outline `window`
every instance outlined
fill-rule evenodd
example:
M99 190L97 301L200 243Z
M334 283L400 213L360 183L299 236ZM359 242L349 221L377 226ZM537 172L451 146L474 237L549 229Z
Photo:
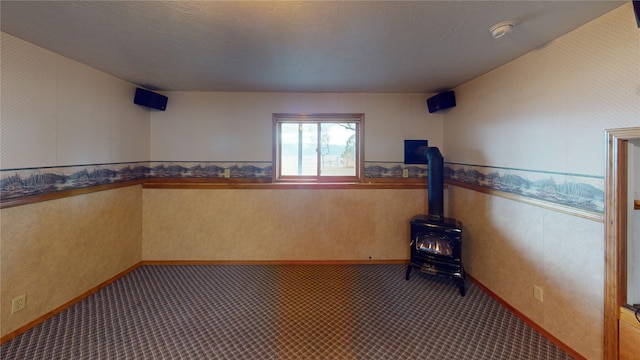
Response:
M362 179L362 138L364 114L274 114L273 116L275 181L354 182Z

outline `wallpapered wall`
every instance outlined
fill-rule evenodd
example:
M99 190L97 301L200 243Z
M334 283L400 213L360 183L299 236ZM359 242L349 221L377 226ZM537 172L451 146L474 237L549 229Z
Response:
M390 161L403 162L404 139L428 139L431 146L442 146L442 114L428 114L426 107L427 94L383 94L341 93L325 94L178 92L167 92L169 99L167 111L152 113L151 142L151 155L153 161L272 161L272 113L364 113L364 146L365 160L381 162Z
M257 163L268 167L271 156L271 112L365 112L365 152L369 167L396 171L402 160L403 139L429 139L430 145L442 147L450 178L490 188L512 186L515 191L524 188L518 177L534 182L547 175L554 186L537 187L553 198L569 193L588 200L588 210L598 211L604 168L604 128L638 126L639 35L629 4L509 64L455 89L459 106L442 114L427 114L424 102L428 94L319 94L169 93L168 111L151 113L132 104L134 86L2 33L2 196L15 175L37 185L47 173L62 174L63 185L92 186L92 181L117 176L148 176L157 165L167 169L176 163ZM590 359L601 359L603 275L603 224L452 186L449 191L449 213L465 223L465 260L470 274L554 335ZM162 258L163 251L170 249L175 239L157 231L158 221L172 218L155 205L179 192L135 188L106 191L100 197L92 194L2 210L2 335L8 333L131 265L137 257ZM6 300L24 293L34 294L30 278L45 284L59 272L43 270L32 254L48 258L48 266L64 270L71 259L61 256L67 247L97 255L103 251L88 232L40 232L49 236L33 238L26 223L51 224L86 230L97 220L114 239L125 239L112 257L122 259L115 268L105 266L112 258L97 257L84 271L91 275L54 299L30 296L27 309L11 317ZM196 220L210 216L216 202L206 202L194 210L192 203L203 199L190 193L174 206L195 211ZM53 216L77 209L98 209L90 216L64 219ZM544 287L544 304L532 300L532 284ZM126 226L112 215L124 204L132 211L118 214L132 219ZM410 204L411 214L424 207L424 196ZM397 249L379 248L377 254L398 256ZM224 206L234 206L233 196L226 196ZM15 270L30 276L8 278ZM358 203L366 200L359 194L349 194ZM395 198L386 192L380 192L380 200ZM210 252L215 244L198 243ZM48 242L60 244L53 252ZM387 210L378 207L377 217Z
M1 32L1 128L1 169L19 169L2 172L2 195L24 195L24 191L49 191L50 182L64 178L64 171L80 175L69 182L77 186L90 186L98 173L87 171L85 164L138 162L149 160L150 115L147 111L131 103L135 86ZM5 335L71 300L138 263L141 257L142 209L142 190L140 185L0 210L0 312L1 336ZM26 293L27 305L24 310L11 315L11 299ZM19 176L24 182L11 181Z
M271 111L348 111L369 113L365 127L369 152L366 174L373 177L402 177L403 139L429 138L433 145L442 146L442 114L426 117L426 94L390 95L351 94L171 94L167 113L152 113L132 103L134 86L2 32L2 158L0 178L2 200L149 177L221 177L224 168L231 168L233 177L262 177L270 174ZM160 201L162 210L163 190L148 191L145 203L140 185L85 195L1 209L1 335L5 335L50 311L142 260L143 205ZM320 247L314 258L399 259L407 256L405 230L399 224L408 222L411 215L425 211L425 189L418 190L337 192L331 196L321 196L294 212L298 215L334 222L333 230L347 234L366 225L371 232L362 233L347 252L334 253L336 248L312 239L296 243L296 235L287 237L290 250L301 244L292 254L306 260ZM151 206L144 211L148 237L145 249L146 259L167 259L160 254L183 240L182 234L158 231L155 221L165 215ZM230 197L221 192L204 191L207 200L205 207L195 208L193 198L179 195L180 201L171 203L195 211L191 220L212 217L206 206L218 211L228 208L246 209L247 203L233 200L235 195L244 196L244 191ZM218 251L233 228L221 231L223 241L216 243L215 236L197 237L194 246L210 250L206 259L248 260L239 247L223 253ZM275 193L278 209L300 203L299 191ZM27 308L15 314L10 313L11 298L27 294ZM411 177L425 177L425 166L413 166L409 168ZM340 207L340 211L314 215L323 200L325 209ZM65 280L64 286L57 286L55 296L49 296L50 288ZM356 207L348 220L339 212ZM272 253L271 259L282 259L287 253ZM368 212L356 211L361 204L367 204ZM316 233L315 239L323 238L332 232ZM372 221L388 225L377 230ZM249 192L248 199L254 199L258 193ZM151 152L161 160L151 161ZM181 259L196 259L191 253ZM214 107L199 102L213 101ZM151 144L151 132L158 138ZM203 138L193 138L194 131Z
M409 177L426 177L426 166L407 166L403 164L403 140L408 139L428 139L430 146L443 147L443 113L426 113L425 94L307 94L170 92L167 112L149 112L131 102L134 86L3 33L3 105L2 160L0 172L0 198L5 200L63 190L149 177L221 177L225 168L232 169L232 177L271 177L272 113L365 112L365 176L369 178L382 177L402 177L402 168L409 168ZM541 158L539 148L529 140L528 150L506 146L495 154L500 158L524 152L523 164L507 161L488 162L477 158L484 151L493 152L496 144L482 144L478 151L452 147L444 151L448 179L599 213L603 212L604 174L535 163L528 160ZM547 117L542 117L530 126L500 137L500 143L510 143L518 133L545 136ZM496 129L491 129L497 118L492 117L480 127L474 122L464 125L474 129L474 134L483 134L489 129L501 134L512 125L505 121ZM448 141L472 146L480 139L449 126ZM529 105L520 98L509 117L524 112ZM460 103L468 103L465 91L457 90ZM482 117L482 113L475 113L461 121ZM491 101L483 90L480 99ZM461 150L470 156L460 157Z
M457 88L457 106L445 115L445 153L447 161L463 164L470 169L522 169L553 178L557 175L575 177L567 182L573 193L589 192L601 187L605 170L605 128L640 127L640 30L636 25L631 2L543 47ZM469 273L516 308L565 343L589 359L602 359L604 272L604 224L455 187L449 187L450 213L466 225L467 264ZM544 293L544 303L533 299L533 285L542 286ZM565 181L554 181L556 191ZM505 36L498 41L510 42L514 39Z
M148 161L150 157L150 113L132 102L135 86L2 32L0 38L2 49L2 122L1 169L50 167L59 166L140 161Z

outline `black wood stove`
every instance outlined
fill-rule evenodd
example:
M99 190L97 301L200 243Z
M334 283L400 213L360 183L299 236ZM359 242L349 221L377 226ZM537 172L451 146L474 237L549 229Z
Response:
M454 218L444 218L444 206L443 157L437 147L424 147L424 154L428 161L428 215L415 215L410 223L411 246L410 261L406 274L406 280L409 280L412 269L417 268L422 272L434 275L450 276L456 280L461 295L465 296L465 283L466 277L462 261L462 224Z

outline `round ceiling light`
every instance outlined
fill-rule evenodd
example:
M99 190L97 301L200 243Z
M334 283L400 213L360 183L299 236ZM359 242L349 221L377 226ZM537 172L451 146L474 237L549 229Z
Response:
M499 38L512 31L513 27L515 26L514 22L510 21L505 21L507 22L502 22L495 25L490 28L490 31L492 35L495 39Z

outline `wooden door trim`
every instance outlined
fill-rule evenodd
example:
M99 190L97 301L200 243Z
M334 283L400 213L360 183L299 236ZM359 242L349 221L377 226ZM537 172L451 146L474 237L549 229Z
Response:
M607 145L606 150L605 201L605 276L604 299L604 359L611 360L617 360L619 355L619 347L618 324L620 309L626 299L626 247L627 217L622 215L626 214L627 197L626 193L627 185L627 141L633 139L640 139L640 127L635 128L613 129L606 130Z

